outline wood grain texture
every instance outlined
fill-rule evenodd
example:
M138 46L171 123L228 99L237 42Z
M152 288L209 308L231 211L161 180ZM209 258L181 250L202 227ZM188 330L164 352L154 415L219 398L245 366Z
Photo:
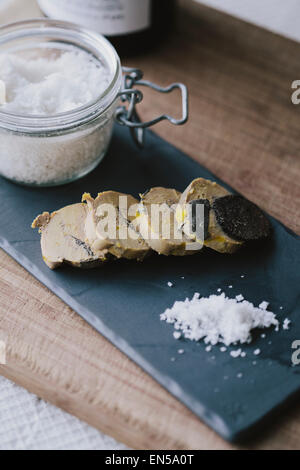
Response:
M291 104L291 81L300 78L300 45L188 1L184 0L180 2L180 24L176 33L156 52L126 61L126 65L138 66L144 70L148 79L164 84L180 80L188 84L191 97L191 115L189 123L180 129L166 124L157 125L156 131L206 166L220 177L300 234L300 167L299 150L300 108ZM137 366L97 333L69 308L4 253L0 251L0 341L3 336L7 343L7 366L0 366L0 373L38 395L134 448L151 449L232 449L236 448L222 440ZM275 449L298 449L300 445L300 407L297 406L276 420L271 428L246 448ZM140 113L147 119L167 109L171 113L178 114L178 96L166 99L154 93L145 92L146 98ZM17 0L14 9L0 15L2 22L13 19L16 11L19 19L31 15L36 11L33 0L27 0L25 12L23 1Z

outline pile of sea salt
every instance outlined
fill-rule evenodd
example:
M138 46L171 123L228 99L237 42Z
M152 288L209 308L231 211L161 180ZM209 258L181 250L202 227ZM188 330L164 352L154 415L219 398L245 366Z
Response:
M241 296L234 299L226 297L224 293L217 295L212 295L207 298L201 297L197 292L191 300L187 299L184 301L176 301L172 308L168 309L161 315L161 319L174 325L175 330L174 337L178 339L182 336L187 339L195 341L204 340L205 344L215 345L222 342L225 346L240 344L250 343L252 339L251 331L257 328L269 328L273 326L278 330L279 328L279 323L274 313L267 310L268 302L262 302L259 307L255 307L252 303L246 300Z

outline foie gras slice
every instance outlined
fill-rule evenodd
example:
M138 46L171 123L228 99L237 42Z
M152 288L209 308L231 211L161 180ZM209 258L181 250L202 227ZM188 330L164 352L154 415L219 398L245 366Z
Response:
M122 258L130 260L135 259L141 261L150 253L150 249L136 227L135 223L138 205L138 201L133 197L129 195L113 191L107 191L99 194L95 200L91 195L86 192L83 196L82 201L87 203L88 211L85 226L85 232L87 240L92 249L96 254L103 249L103 246L108 247L108 252L117 258Z
M197 251L200 251L202 247L186 236L179 226L176 219L176 211L181 195L177 190L160 187L154 187L142 196L139 208L138 226L143 237L152 249L162 255L183 256L193 254Z
M51 214L45 212L37 217L32 224L32 228L38 228L41 234L41 246L43 259L50 269L55 269L65 263L81 268L91 268L100 265L105 261L107 250L103 250L96 255L93 252L91 248L85 241L85 223L88 211L85 204L80 203L65 207L58 211Z
M192 211L188 211L187 208L189 204L196 203L206 204L209 208L208 232L204 241L204 245L220 253L233 253L243 246L243 242L235 239L225 233L217 220L216 214L212 208L214 203L217 199L229 196L231 193L215 182L202 178L198 178L190 184L181 196L177 212L177 222L182 224L187 230L193 226L193 221L188 219L191 217ZM192 237L192 233L188 231L188 235Z

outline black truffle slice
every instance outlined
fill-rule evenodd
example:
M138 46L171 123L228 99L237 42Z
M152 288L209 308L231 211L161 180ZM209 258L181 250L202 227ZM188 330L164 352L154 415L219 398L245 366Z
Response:
M268 237L271 231L271 224L260 208L253 203L241 196L235 195L229 195L215 200L212 207L215 213L217 221L225 233L229 236L239 241L254 241Z
M194 234L200 229L204 228L204 240L206 240L209 236L210 208L211 210L211 208L209 200L205 199L200 199L190 202L191 207L192 221L192 233ZM197 206L201 205L205 206L204 207L204 221L203 218L198 216L197 211Z

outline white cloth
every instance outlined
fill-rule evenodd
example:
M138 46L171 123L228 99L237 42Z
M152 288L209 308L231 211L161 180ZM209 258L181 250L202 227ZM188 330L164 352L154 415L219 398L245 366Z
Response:
M121 450L127 448L121 444L118 444L115 440L103 434L74 417L47 403L33 395L4 378L0 376L0 450Z

